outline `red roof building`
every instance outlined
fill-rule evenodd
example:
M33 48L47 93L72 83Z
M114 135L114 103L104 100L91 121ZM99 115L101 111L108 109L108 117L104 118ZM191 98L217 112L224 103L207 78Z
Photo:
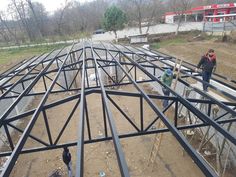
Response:
M222 22L226 20L232 19L236 19L236 3L228 3L224 4L214 4L205 6L201 6L193 8L183 13L185 22L200 22L205 20L206 21L218 22ZM177 22L181 14L180 12L167 12L165 15L165 23L173 23Z

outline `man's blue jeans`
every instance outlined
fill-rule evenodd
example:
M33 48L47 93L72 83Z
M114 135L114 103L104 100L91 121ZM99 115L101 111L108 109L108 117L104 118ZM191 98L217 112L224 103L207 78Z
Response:
M203 81L207 82L208 84L210 81L210 80L212 72L203 71L202 74ZM207 91L208 85L205 83L203 83L203 90L206 91Z
M163 87L162 89L163 93L165 96L169 96L170 95L170 91L166 89ZM163 104L163 108L166 108L168 105L168 99L164 99L163 102L162 106Z

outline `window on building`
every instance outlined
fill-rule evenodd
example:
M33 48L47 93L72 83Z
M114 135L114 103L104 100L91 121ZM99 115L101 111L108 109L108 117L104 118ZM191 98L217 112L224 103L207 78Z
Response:
M174 16L174 23L178 22L180 18L180 16Z
M197 14L197 21L199 22L203 21L203 14Z
M226 13L222 12L218 12L217 15L224 15Z
M190 22L195 22L196 20L196 16L194 15L187 15L186 18L187 21Z
M224 17L217 17L217 19L216 17L217 21L221 22L225 21ZM217 15L225 15L225 12L217 12Z
M230 14L236 14L236 9L231 9L230 12ZM233 16L228 19L230 20L236 20L236 16Z
M206 17L207 16L210 16L214 14L214 11L213 10L209 10L205 12Z

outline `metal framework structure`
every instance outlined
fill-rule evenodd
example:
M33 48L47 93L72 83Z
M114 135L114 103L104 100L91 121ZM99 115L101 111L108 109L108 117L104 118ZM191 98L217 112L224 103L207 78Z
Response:
M229 102L223 102L219 101L210 95L197 88L191 86L185 79L188 78L200 82L204 82L199 78L200 74L194 72L194 65L186 62L182 62L185 69L181 69L181 75L177 80L203 97L200 99L186 98L171 88L164 85L161 81L158 72L162 72L165 68L174 68L170 63L174 63L176 59L170 56L154 51L150 51L137 47L119 45L115 45L111 43L94 43L87 41L82 43L78 43L60 50L53 50L52 52L38 56L22 62L0 74L0 87L1 91L0 102L4 103L7 99L14 99L14 102L1 114L0 123L1 128L4 129L11 150L0 153L0 157L9 156L8 160L1 176L5 177L9 176L20 154L30 153L55 149L62 148L66 146L77 146L76 177L82 177L84 172L84 145L88 143L94 143L104 141L112 141L114 145L121 176L126 177L130 176L128 168L121 145L120 139L137 136L167 132L171 132L183 148L206 176L217 176L217 174L194 148L190 144L182 132L182 130L192 129L202 127L212 127L235 147L236 143L236 137L230 131L223 127L223 125L236 122L235 114L236 98L233 94L224 91L210 84L208 84L211 89L219 93L230 100ZM104 121L103 124L105 136L98 138L93 138L90 126L89 115L86 97L93 93L100 94L102 99L103 117ZM77 101L56 139L52 138L47 116L46 111L56 106L65 104L73 99ZM140 102L140 122L140 126L135 124L132 120L116 103L112 98L113 95L119 95L129 97L139 98ZM78 130L78 137L77 141L60 144L59 141L72 117L74 113L78 108L80 112ZM136 131L124 134L118 133L110 105L111 104L115 106ZM25 98L35 97L33 96L40 96L40 101L36 108L16 114L11 114L15 107ZM48 137L48 143L32 135L31 132L41 112L43 115ZM202 123L195 123L183 125L178 124L178 116L180 104L185 107ZM142 87L142 83L150 83L154 83L166 88L171 92L171 96L167 96L148 94ZM143 105L144 99L156 114L156 118L147 126L144 125ZM236 91L235 85L236 81L228 79L215 73L211 79ZM64 92L74 92L74 94L52 103L46 103L50 95ZM122 85L133 85L138 91L133 93L111 89L108 89L113 86L120 86ZM23 119L28 116L31 117L25 129L19 129L14 124L15 121ZM213 105L217 105L225 112L212 120L211 114ZM9 132L9 127L17 131L22 133L20 138L17 143L13 143L12 136ZM41 146L30 148L24 148L25 142L30 138L41 144ZM162 100L167 98L171 104L164 109L160 108L153 100ZM159 119L165 124L166 128L151 130L152 125ZM208 105L208 110L205 114L195 106L196 103L202 103ZM169 108L173 108L174 119L174 123L164 114ZM89 78L89 71L93 71L96 77L95 84L91 85ZM35 88L39 82L43 83L44 90L38 92ZM142 72L147 77L143 80L138 79L138 72ZM114 68L116 78L112 77L107 68ZM113 82L105 83L102 73ZM24 90L19 93L15 88L21 86ZM85 139L85 125L87 127L88 139ZM74 72L73 78L69 79L70 72ZM232 115L227 119L222 119L226 115ZM110 128L111 136L108 132L108 125ZM63 78L64 84L58 81ZM122 72L122 77L117 76ZM80 84L75 84L79 80Z

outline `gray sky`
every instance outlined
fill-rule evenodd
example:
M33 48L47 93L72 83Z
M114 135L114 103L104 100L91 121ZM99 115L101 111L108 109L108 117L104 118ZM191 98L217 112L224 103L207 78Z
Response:
M59 8L64 4L65 0L32 0L32 2L38 2L42 3L45 7L47 11L52 12ZM0 11L5 11L7 8L7 6L11 0L0 0ZM81 2L91 1L92 0L75 0ZM72 0L67 0L70 1Z

